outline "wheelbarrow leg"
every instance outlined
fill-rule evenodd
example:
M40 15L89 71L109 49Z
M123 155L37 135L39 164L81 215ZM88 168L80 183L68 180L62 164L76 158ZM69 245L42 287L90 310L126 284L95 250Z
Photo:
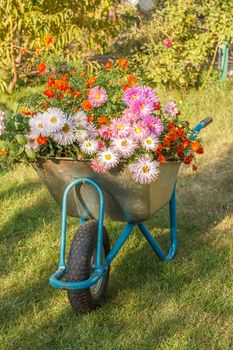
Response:
M145 237L151 246L152 248L159 257L160 259L165 261L172 260L174 257L176 253L177 249L177 237L176 216L176 205L175 186L169 203L170 219L170 239L171 241L169 250L167 254L164 253L162 249L151 234L150 232L144 223L139 223L138 226Z

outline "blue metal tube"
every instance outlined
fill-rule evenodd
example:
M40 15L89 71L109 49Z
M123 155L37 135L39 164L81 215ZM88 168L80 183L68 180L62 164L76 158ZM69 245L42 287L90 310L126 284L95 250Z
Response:
M169 205L170 205L170 232L171 242L168 254L166 255L161 248L144 223L138 223L138 226L141 231L155 252L160 258L160 259L165 261L170 260L175 256L177 248L177 241L176 220L176 211L175 190L175 186L173 190L173 191Z
M94 187L97 191L99 195L100 201L99 212L98 233L97 246L96 269L98 269L101 267L102 259L102 248L103 232L104 210L104 195L102 189L93 181L87 178L84 178L75 180L67 186L65 190L63 195L62 206L62 216L61 229L60 248L60 252L59 269L65 269L66 267L65 261L66 239L66 226L68 195L72 188L77 185L81 183L88 183ZM85 219L81 219L81 223L84 223Z

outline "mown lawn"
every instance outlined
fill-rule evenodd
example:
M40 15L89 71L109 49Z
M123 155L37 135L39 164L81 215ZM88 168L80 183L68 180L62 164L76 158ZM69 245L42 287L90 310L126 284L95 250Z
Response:
M195 174L189 169L181 169L177 187L177 209L179 236L179 251L173 262L161 262L151 249L143 237L137 231L132 235L111 267L111 276L106 300L102 307L90 314L77 316L69 306L65 292L52 289L48 283L48 278L56 269L58 257L60 220L59 210L37 177L33 169L21 167L10 173L0 177L0 211L1 215L0 230L0 297L0 350L42 350L111 349L202 350L229 350L233 348L232 332L233 328L232 267L233 235L233 109L233 84L232 82L211 87L204 91L185 94L169 92L170 96L180 103L183 115L188 117L193 124L208 115L212 115L215 122L203 131L205 153L200 159L200 170ZM167 246L168 220L167 210L163 209L152 217L148 224L163 246ZM106 223L112 243L120 231L122 223ZM69 219L69 235L71 238L77 224L75 220Z

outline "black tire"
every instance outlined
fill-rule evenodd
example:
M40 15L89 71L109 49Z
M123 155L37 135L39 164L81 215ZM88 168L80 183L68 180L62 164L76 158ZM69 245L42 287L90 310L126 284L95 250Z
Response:
M91 264L91 260L94 252L95 252L98 233L98 222L94 220L89 220L79 227L72 241L68 257L67 270L66 276L68 281L82 281L87 279L92 275ZM109 267L107 273L99 282L98 289L96 283L96 290L94 293L93 287L75 291L69 290L67 291L69 302L76 312L84 314L91 311L101 304L107 288L109 276ZM110 249L109 237L104 226L103 231L103 249L105 257L106 257Z

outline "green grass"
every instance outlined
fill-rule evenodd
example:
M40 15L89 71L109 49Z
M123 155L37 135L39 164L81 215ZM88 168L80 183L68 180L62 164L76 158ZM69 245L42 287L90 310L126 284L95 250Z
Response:
M48 278L54 271L57 265L59 246L60 214L58 209L32 169L23 167L1 177L0 196L0 269L1 273L0 306L0 350L39 350L114 349L199 350L229 350L233 348L232 331L233 327L232 312L232 284L233 180L233 86L231 82L223 85L216 85L202 92L192 92L187 95L169 92L170 97L180 101L183 115L188 117L193 124L207 115L212 115L215 122L202 132L206 151L204 155L199 157L200 169L197 173L183 167L180 173L177 188L177 214L179 234L179 251L173 262L161 262L137 230L126 244L112 265L109 287L106 299L102 307L90 314L82 316L75 315L68 303L65 291L53 290L48 284ZM148 225L164 247L168 242L168 215L166 207L149 220ZM113 243L123 224L107 222L107 226ZM69 240L76 227L76 221L69 218Z

